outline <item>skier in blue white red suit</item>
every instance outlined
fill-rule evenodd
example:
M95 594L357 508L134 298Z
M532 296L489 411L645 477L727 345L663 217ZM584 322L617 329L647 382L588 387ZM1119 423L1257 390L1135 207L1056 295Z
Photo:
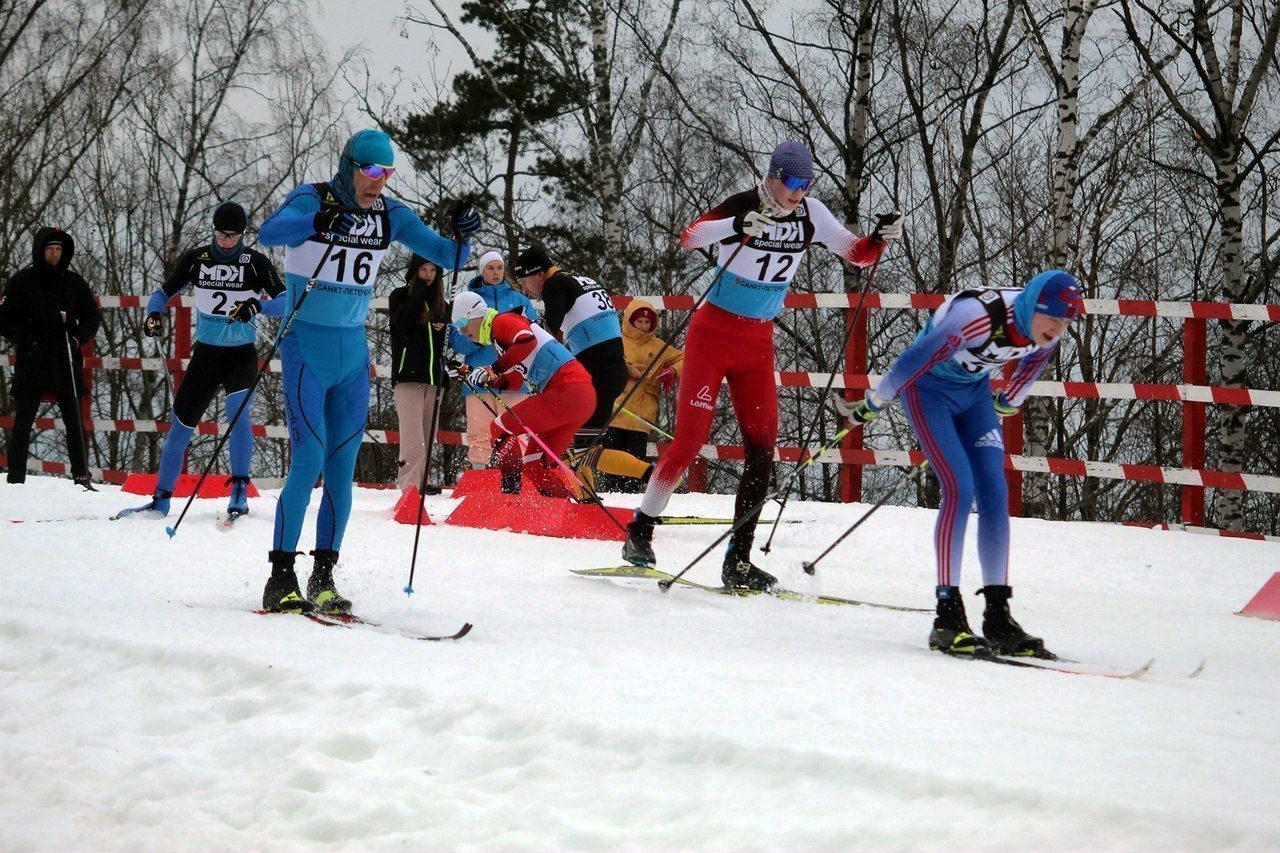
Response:
M350 511L354 469L369 406L370 362L364 326L382 258L393 240L446 270L468 259L470 235L479 229L479 218L470 204L460 204L453 212L453 241L431 230L407 205L382 193L394 170L394 155L389 136L378 130L361 130L346 143L332 181L297 186L263 224L259 235L264 246L285 246L286 318L298 306L313 274L316 283L296 311L280 345L291 448L291 466L277 506L271 562L273 571L264 589L263 606L266 610L346 612L351 605L334 587L333 574ZM313 486L322 473L324 490L317 520L315 563L303 598L294 569L295 551Z
M814 176L812 154L800 141L785 141L773 151L766 178L756 187L734 195L693 221L682 234L681 244L686 250L718 245L718 263L709 295L688 326L683 373L680 378L674 439L658 462L628 531L622 557L631 564L653 566L656 561L651 543L654 526L683 475L709 435L718 391L726 379L745 445L745 465L736 500L735 521L743 521L730 540L721 573L725 586L768 589L777 579L749 562L756 524L771 476L777 433L777 390L774 376L773 319L780 311L791 281L809 247L816 244L862 268L876 263L889 240L901 237L901 215L896 213L881 215L874 234L859 238L847 230L821 202L806 196Z
M902 397L907 418L940 485L942 496L934 535L937 567L937 613L929 639L930 648L952 654L997 654L1047 656L1042 640L1028 635L1010 615L1008 578L1009 518L1004 470L1005 452L998 418L1015 414L1056 349L1071 320L1084 310L1078 280L1062 270L1049 270L1034 276L1023 289L970 290L953 295L933 316L914 342L896 359L879 384L852 408L851 422L863 424L877 417L898 395ZM978 549L986 599L982 637L975 636L969 627L959 587L964 538L969 512L976 497L979 516ZM988 378L1008 362L1020 362L1006 389L993 395Z
M491 364L466 369L466 381L477 391L487 390L492 396L528 385L537 392L501 412L490 425L494 461L502 473L502 491L517 495L526 476L542 494L553 497L581 497L579 485L559 461L575 435L596 409L597 400L591 376L584 366L544 328L517 312L500 313L489 306L478 293L468 291L456 295L451 310L454 327L471 342L494 348L500 356ZM541 445L529 435L530 431L541 440ZM553 454L548 459L542 445Z

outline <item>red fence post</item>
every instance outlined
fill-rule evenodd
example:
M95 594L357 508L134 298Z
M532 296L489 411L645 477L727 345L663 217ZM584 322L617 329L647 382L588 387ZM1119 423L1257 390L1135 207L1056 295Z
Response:
M866 336L868 325L867 313L851 306L845 310L846 332L853 321L854 313L858 314L857 323L849 337L844 355L845 373L861 375L867 373L867 345ZM842 463L839 467L840 500L845 503L861 501L862 471L861 465ZM863 429L852 430L841 442L841 449L863 449ZM843 392L845 401L855 402L861 392L846 388Z
M1207 385L1207 320L1198 318L1185 318L1183 329L1183 380L1185 384ZM1206 440L1206 404L1201 402L1184 402L1182 413L1182 463L1184 468L1203 470L1206 460L1205 446ZM1205 526L1205 488L1184 485L1181 490L1181 517L1183 523L1195 526Z
M1002 419L1002 429L1006 452L1011 455L1021 455L1024 450L1024 418L1020 410L1018 414ZM1011 516L1018 517L1023 516L1023 472L1016 470L1005 470L1008 494L1008 508ZM1006 381L1012 376L1016 368L1016 363L1005 364L1003 372Z
M699 455L692 462L688 471L687 478L687 487L689 492L705 493L707 488L707 460Z

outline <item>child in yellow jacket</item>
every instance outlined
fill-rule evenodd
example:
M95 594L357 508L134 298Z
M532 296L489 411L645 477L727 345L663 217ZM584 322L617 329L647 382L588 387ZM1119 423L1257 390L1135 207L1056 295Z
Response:
M622 326L624 353L629 375L629 382L615 403L616 414L604 436L603 447L623 451L639 459L645 458L651 431L660 431L657 427L660 391L669 389L677 382L684 357L680 348L668 347L663 351L664 341L656 336L657 313L651 304L639 299L632 301L624 311ZM643 482L635 479L619 479L616 484L617 491L639 491ZM632 388L647 370L649 374L633 394ZM650 363L661 350L660 361L649 370ZM604 472L608 466L598 466ZM617 410L625 400L625 407Z

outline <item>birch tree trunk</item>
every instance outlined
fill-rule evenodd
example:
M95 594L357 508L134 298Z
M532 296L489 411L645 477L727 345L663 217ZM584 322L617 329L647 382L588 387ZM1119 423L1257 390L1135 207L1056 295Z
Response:
M592 72L595 96L592 133L595 152L594 161L599 164L599 201L601 209L604 256L602 260L602 282L611 293L624 292L623 264L623 229L621 213L622 178L614 144L613 130L615 117L615 106L612 95L608 26L605 0L592 0L590 10Z
M1079 116L1080 60L1086 29L1099 0L1065 0L1061 44L1056 65L1051 59L1048 49L1035 26L1029 7L1024 2L1023 10L1034 36L1033 44L1042 64L1053 79L1056 91L1057 141L1053 159L1052 220L1047 259L1050 268L1067 269L1075 217L1074 203L1077 189L1080 157ZM1025 454L1032 456L1048 456L1050 452L1052 400L1042 397L1030 397L1024 408ZM1023 511L1028 516L1046 518L1051 516L1053 506L1049 475L1029 473L1024 476Z
M1219 234L1217 256L1221 298L1228 301L1244 301L1243 218L1240 193L1244 179L1280 141L1280 131L1264 127L1265 140L1254 141L1248 131L1258 92L1276 61L1276 47L1280 29L1280 7L1273 3L1256 9L1239 0L1214 5L1205 0L1193 0L1190 11L1190 34L1179 28L1183 17L1170 21L1142 0L1121 0L1122 19L1131 43L1162 89L1171 107L1183 120L1201 152L1213 162ZM1241 407L1214 407L1218 418L1218 468L1228 471L1242 471L1248 441L1245 412ZM1239 385L1244 379L1247 323L1227 321L1216 359L1223 385ZM1153 35L1157 31L1176 45L1193 70L1188 81L1170 81L1157 65L1150 51L1151 34L1139 33L1133 9L1141 9ZM1243 529L1244 494L1226 489L1219 494L1215 507L1215 524L1225 529ZM1258 39L1249 49L1254 64L1247 70L1242 48L1246 19L1260 10L1262 20L1250 19L1250 32ZM1220 16L1227 16L1225 57L1221 56L1213 28ZM1206 119L1197 114L1198 101L1183 90L1193 80L1201 89L1193 94L1208 103L1211 114ZM1240 159L1247 150L1253 157L1243 168Z

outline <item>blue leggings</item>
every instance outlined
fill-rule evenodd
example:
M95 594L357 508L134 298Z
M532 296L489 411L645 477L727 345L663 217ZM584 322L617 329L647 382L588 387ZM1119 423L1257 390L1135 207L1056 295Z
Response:
M966 526L975 497L979 513L978 552L985 586L1007 584L1009 540L1007 488L1003 470L1005 453L999 420L994 410L989 382L957 383L927 374L901 391L901 395L909 422L940 485L942 495L934 536L937 566L937 585L942 587L959 586Z
M169 432L162 450L157 479L157 491L172 492L181 470L186 450L195 430L195 426L183 423L175 410L172 416ZM250 403L232 427L226 443L229 452L231 475L246 477L250 475L253 444ZM225 416L229 422L235 415L248 393L248 389L226 394Z
M291 466L277 506L273 544L275 550L296 551L304 517L317 478L323 473L323 492L317 520L316 549L339 551L351 509L354 470L367 417L370 383L368 355L364 328L326 328L295 321L295 327L281 342L282 375L291 445Z

